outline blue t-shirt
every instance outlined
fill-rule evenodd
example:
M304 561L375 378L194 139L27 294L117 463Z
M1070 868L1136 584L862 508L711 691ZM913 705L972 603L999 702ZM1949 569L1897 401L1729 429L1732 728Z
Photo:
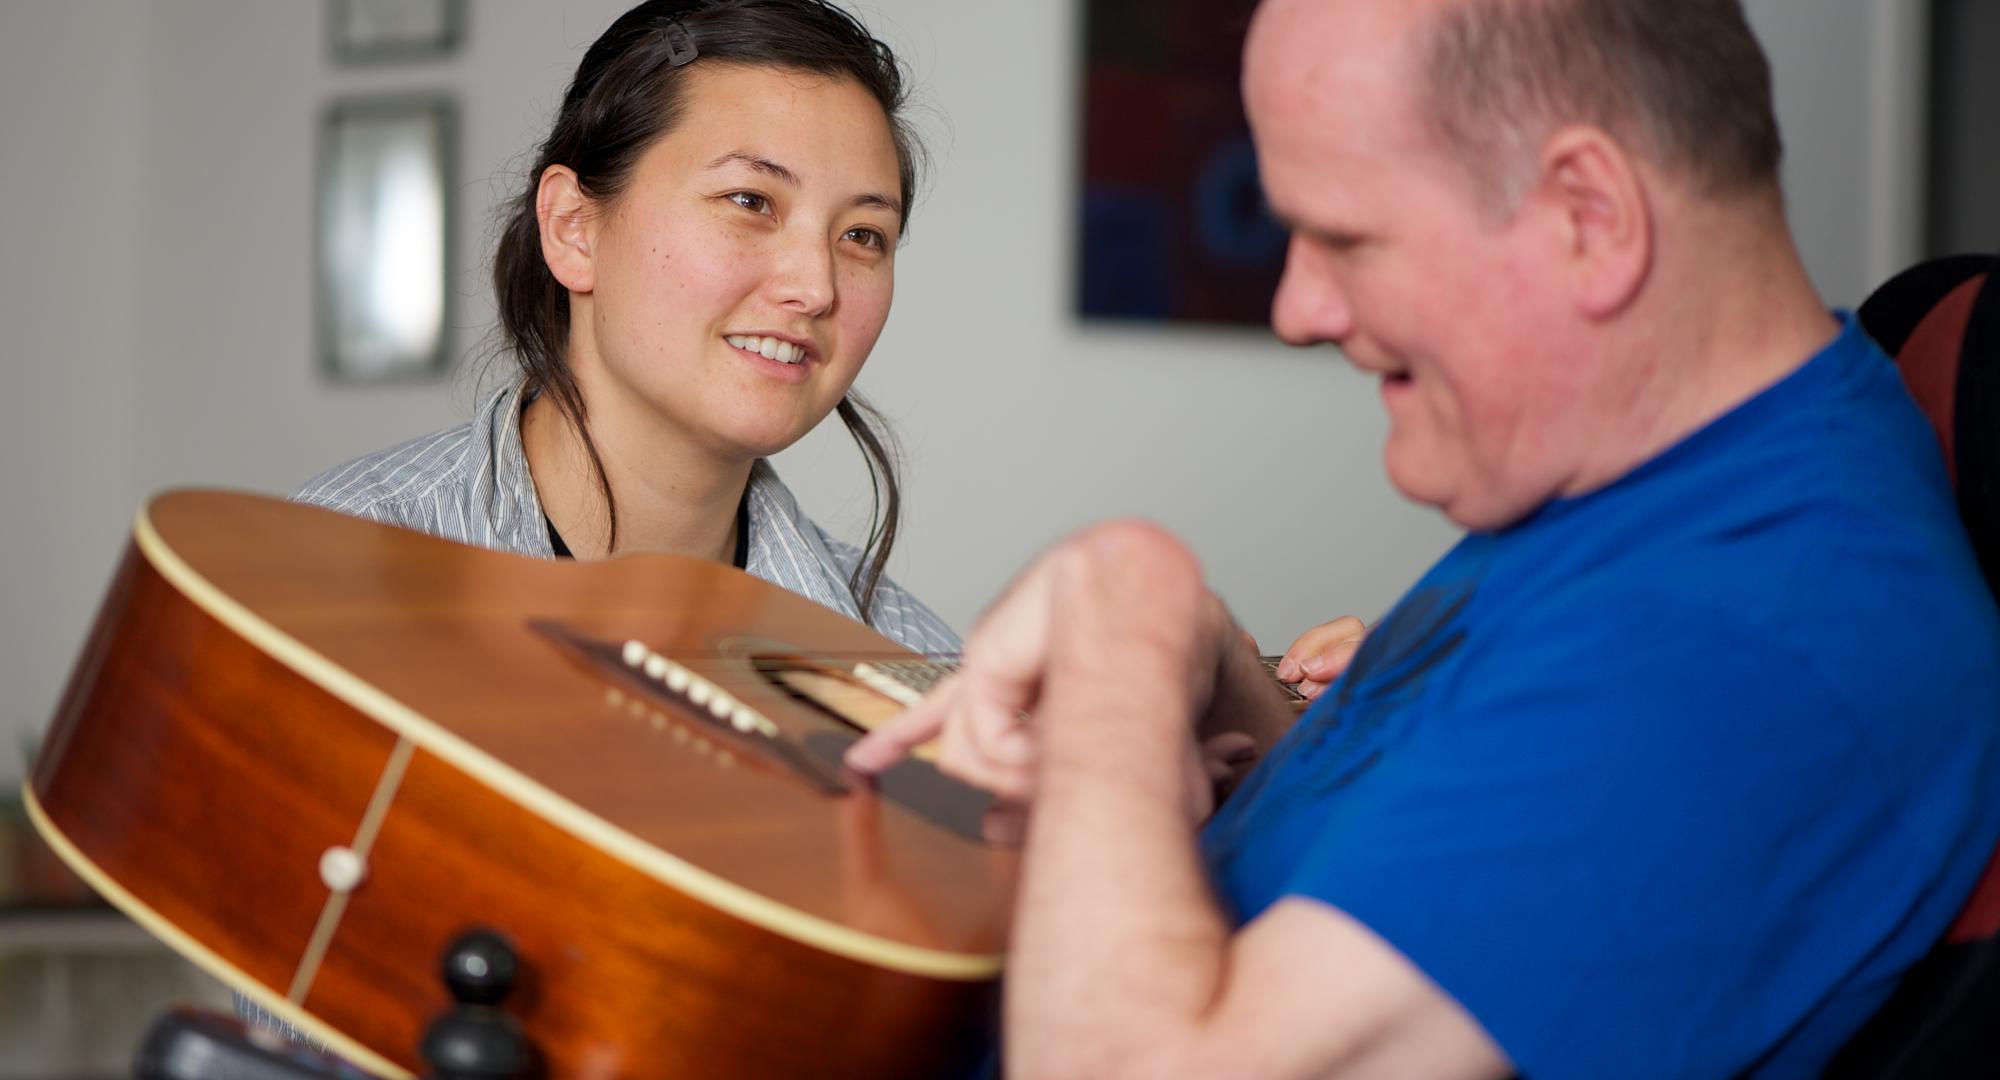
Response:
M1506 532L1471 535L1439 562L1372 632L1347 675L1330 688L1205 829L1204 846L1221 899L1245 923L1284 896L1314 897L1362 921L1471 1012L1527 1077L1814 1075L1944 930L1969 893L2000 835L2000 621L1957 518L1936 442L1885 357L1846 315L1842 335L1801 369L1603 490L1550 504Z

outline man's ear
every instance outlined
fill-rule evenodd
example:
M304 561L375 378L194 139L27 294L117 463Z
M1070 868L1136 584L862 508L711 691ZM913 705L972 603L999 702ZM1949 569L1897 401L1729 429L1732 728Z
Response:
M1603 130L1588 126L1569 126L1558 131L1544 143L1537 197L1546 200L1562 233L1562 263L1566 268L1567 285L1579 310L1593 319L1615 315L1635 299L1649 274L1654 256L1653 210L1643 178L1630 154Z
M543 257L554 278L572 293L587 294L594 290L593 246L595 238L593 203L582 189L574 170L562 165L551 165L543 173L538 183L536 209Z

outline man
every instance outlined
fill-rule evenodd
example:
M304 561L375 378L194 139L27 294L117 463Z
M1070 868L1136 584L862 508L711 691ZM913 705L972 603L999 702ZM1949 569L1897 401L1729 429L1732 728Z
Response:
M1807 1076L1819 1070L1947 926L2000 837L2000 622L1957 522L1935 444L1880 351L1815 297L1784 226L1767 66L1734 0L1266 0L1247 42L1245 92L1269 200L1295 232L1273 322L1288 342L1330 342L1382 382L1390 479L1470 532L1371 632L1359 655L1213 818L1195 733L1282 728L1283 720L1189 552L1149 525L1104 525L1054 550L1028 571L971 635L964 674L850 755L866 771L940 731L949 767L1032 807L1006 1000L1007 1066L1025 1076Z

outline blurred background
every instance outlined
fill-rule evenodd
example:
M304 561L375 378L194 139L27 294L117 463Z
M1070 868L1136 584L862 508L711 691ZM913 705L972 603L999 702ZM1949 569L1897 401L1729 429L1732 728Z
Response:
M0 351L6 378L0 396L0 554L0 791L16 789L30 745L50 714L141 499L165 487L202 484L282 494L329 465L465 419L479 391L507 373L477 361L492 312L486 281L492 207L513 193L582 50L626 5L622 0L470 0L459 37L441 56L343 63L329 49L330 11L320 0L22 0L0 7ZM1035 550L1086 521L1131 513L1162 520L1192 543L1241 621L1273 652L1306 626L1344 612L1374 618L1457 536L1436 513L1404 503L1383 480L1375 389L1328 349L1288 350L1259 328L1078 317L1085 6L1080 0L868 0L849 5L910 64L933 165L902 251L895 313L858 385L897 423L906 450L905 529L890 572L962 629ZM1810 270L1830 305L1851 306L1898 267L1946 246L2000 246L1982 195L2000 175L1997 145L1953 134L1994 130L1995 75L1973 61L2000 43L2000 3L1972 0L1748 0L1748 12L1774 63L1790 212ZM321 120L337 102L388 95L440 97L452 103L443 376L376 383L329 379L316 338L314 229ZM15 815L0 811L0 893L37 879L42 900L0 920L0 1077L115 1074L157 1000L216 991L125 927L68 918L60 875L39 870ZM864 532L870 499L859 456L834 424L783 454L777 467L811 513L838 534Z

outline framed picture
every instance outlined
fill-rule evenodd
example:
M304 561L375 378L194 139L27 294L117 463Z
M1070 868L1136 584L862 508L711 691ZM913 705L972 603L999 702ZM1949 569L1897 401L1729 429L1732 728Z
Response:
M319 132L315 243L315 305L320 365L327 376L338 381L373 382L430 377L448 369L450 356L447 345L455 109L450 100L437 95L337 101L323 113Z
M1283 263L1288 233L1268 214L1240 96L1241 52L1255 0L1084 0L1083 102L1076 308L1084 318L1266 325Z
M454 50L464 36L465 0L327 0L330 37L334 57L341 62L363 64L442 56Z

